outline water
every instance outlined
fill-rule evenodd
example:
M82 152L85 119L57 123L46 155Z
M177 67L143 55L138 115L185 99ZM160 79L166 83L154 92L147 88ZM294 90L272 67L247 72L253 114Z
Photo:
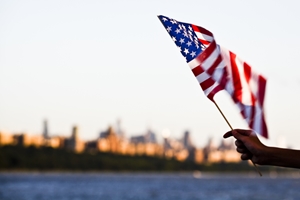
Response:
M186 173L185 174L177 173L170 174L148 173L0 173L0 200L172 200L256 200L263 200L267 199L278 200L296 200L300 199L300 179L299 174L287 176L276 176L276 174L266 175L260 178L257 174L247 175L198 174Z

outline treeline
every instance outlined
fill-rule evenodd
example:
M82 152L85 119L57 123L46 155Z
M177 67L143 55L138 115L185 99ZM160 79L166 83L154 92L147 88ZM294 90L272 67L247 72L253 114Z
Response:
M253 166L249 166L247 162L235 163L202 164L200 165L190 161L182 162L172 159L168 159L156 157L142 156L129 156L98 152L93 154L88 152L78 154L64 149L56 149L49 147L45 147L37 148L33 146L28 147L18 146L0 146L0 170L28 170L51 171L167 171L192 171L197 170L201 171L222 172L233 172L254 171ZM264 167L263 171L271 169Z

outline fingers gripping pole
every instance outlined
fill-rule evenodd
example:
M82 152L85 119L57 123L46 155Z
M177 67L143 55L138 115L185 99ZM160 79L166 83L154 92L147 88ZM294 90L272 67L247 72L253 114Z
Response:
M221 110L215 101L213 101L219 111L227 123L231 130L233 130L232 126L231 125ZM252 163L254 166L254 167L261 177L262 175L255 163L250 159Z

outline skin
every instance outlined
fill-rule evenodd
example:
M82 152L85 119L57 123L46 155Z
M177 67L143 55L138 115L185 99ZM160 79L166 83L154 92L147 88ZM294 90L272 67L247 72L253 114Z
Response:
M253 163L261 165L268 165L284 167L296 168L300 168L300 150L287 149L283 148L271 147L265 145L260 141L255 132L251 130L239 129L235 129L226 133L225 133L223 137L226 138L233 136L236 140L235 143L237 152L241 153L241 160L252 160Z

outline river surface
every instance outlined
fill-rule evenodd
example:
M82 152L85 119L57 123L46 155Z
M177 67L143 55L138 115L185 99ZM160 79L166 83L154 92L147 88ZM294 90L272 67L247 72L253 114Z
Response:
M211 174L191 173L92 173L6 173L2 172L0 175L0 200L201 200L294 200L300 200L300 177L299 173L287 175L265 174L261 177L256 174Z

